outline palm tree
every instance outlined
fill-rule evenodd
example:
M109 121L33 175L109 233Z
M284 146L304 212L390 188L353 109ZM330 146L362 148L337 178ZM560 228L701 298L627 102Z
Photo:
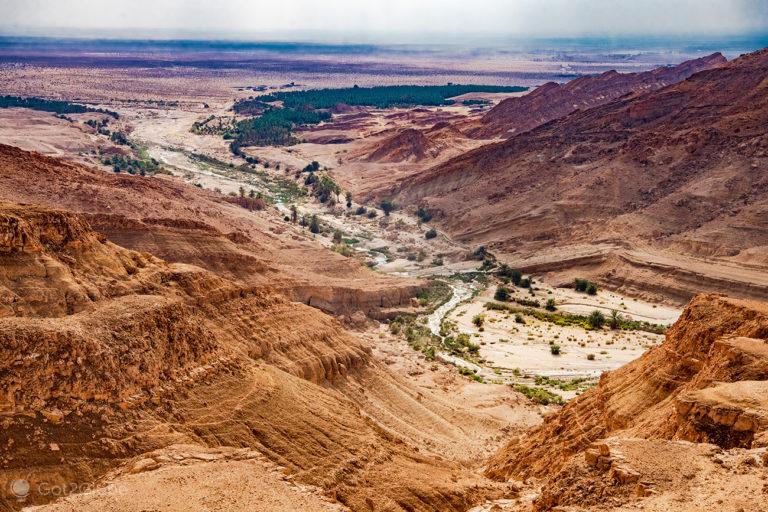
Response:
M617 329L621 326L622 317L621 316L617 310L612 310L609 319L609 324L611 328L612 329L616 330Z

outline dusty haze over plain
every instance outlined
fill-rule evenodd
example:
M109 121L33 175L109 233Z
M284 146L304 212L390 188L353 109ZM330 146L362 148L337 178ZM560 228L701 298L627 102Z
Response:
M330 37L330 33L354 33L363 36L406 34L503 34L509 36L662 35L716 35L760 32L768 28L768 3L764 0L478 0L470 3L453 0L374 0L363 2L352 0L257 2L246 0L228 0L217 2L198 0L138 0L120 3L91 0L0 0L0 32L8 34L47 34L74 30L95 34L99 31L119 31L121 36L141 31L165 30L204 35L271 34L290 32L292 37L303 34L308 37Z

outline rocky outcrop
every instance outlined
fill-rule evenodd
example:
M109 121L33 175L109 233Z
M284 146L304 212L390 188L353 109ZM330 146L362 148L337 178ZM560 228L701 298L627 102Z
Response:
M423 287L415 284L410 286L365 290L362 282L360 288L320 287L311 285L301 286L296 285L284 288L284 293L293 300L304 303L335 315L349 316L359 311L363 312L368 316L377 320L386 320L394 317L406 310L410 310L413 304L413 300Z
M488 466L489 476L505 479L513 475L551 475L579 453L594 451L591 444L609 436L683 440L714 443L724 448L764 446L766 439L766 415L768 411L764 393L768 377L768 304L731 299L716 295L703 295L695 298L668 332L664 343L620 369L603 374L598 385L566 405L561 412L548 418L543 425L522 438L516 439L493 457Z
M85 220L71 213L31 207L22 207L0 203L0 222L3 232L3 242L0 248L0 261L3 271L0 275L0 317L17 316L40 316L55 317L82 311L99 298L107 296L114 297L145 289L146 284L131 276L151 262L152 258L119 249L104 241L104 237L92 231Z
M708 388L687 393L677 399L675 405L679 427L678 436L700 442L709 442L726 448L739 447L768 446L768 381L741 381L728 383L720 383Z
M0 252L4 271L0 276L5 317L0 326L5 336L4 380L2 409L18 411L38 407L50 399L69 409L75 403L102 399L115 404L138 392L151 391L167 381L173 381L189 369L207 364L219 355L222 344L216 340L227 319L235 319L228 328L231 344L237 344L254 359L264 359L290 373L315 382L330 381L342 374L363 366L370 350L342 332L339 323L310 309L255 289L243 288L196 267L169 264L150 256L143 256L105 241L79 215L42 208L0 204L0 219L10 227L4 247L12 249ZM245 328L245 323L263 326L259 329Z
M725 501L749 511L754 500L764 502L763 461L768 443L768 304L731 299L718 295L700 295L692 301L668 333L664 342L638 359L614 371L603 374L598 385L569 402L562 410L546 418L541 426L513 440L493 456L487 466L487 475L500 480L537 477L541 487L532 504L535 511L559 510L571 507L592 511L638 506L661 510L700 510Z
M724 450L713 444L638 438L612 437L588 447L583 456L574 456L558 471L548 478L533 501L533 510L538 511L577 509L591 511L622 510L635 508L683 512L692 510L721 509L726 502L729 509L758 510L765 497L761 449L743 450Z

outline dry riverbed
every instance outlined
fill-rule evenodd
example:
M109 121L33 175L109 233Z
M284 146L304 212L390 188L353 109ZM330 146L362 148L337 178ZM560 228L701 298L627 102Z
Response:
M318 244L356 258L381 272L399 275L447 279L454 275L477 272L481 261L466 259L472 248L461 245L439 232L435 238L427 239L425 235L431 226L419 222L413 212L397 210L386 217L376 205L362 205L355 201L348 208L342 191L335 206L323 204L301 192L304 176L296 173L298 162L273 160L266 166L264 161L244 172L238 159L227 153L221 140L210 136L192 135L182 127L190 120L168 116L133 118L138 125L135 134L152 155L165 164L178 176L198 186L219 190L224 194L239 192L240 187L262 193L282 217L290 217L290 206L296 206L299 219L317 216L323 233L312 235L308 228L285 221L286 228L315 239ZM439 337L441 328L448 326L454 335L464 334L478 349L469 355L437 349L434 358L457 367L470 378L487 382L532 386L545 389L567 399L584 389L605 371L614 369L634 359L663 340L662 334L636 330L587 329L581 325L562 325L522 312L487 309L487 304L494 302L495 279L448 279L454 291L454 298L422 321ZM601 290L594 297L568 288L552 288L534 277L534 291L510 286L511 296L508 306L522 310L526 309L515 301L538 300L542 307L548 299L554 299L559 314L588 315L598 309L607 317L615 310L628 319L666 325L673 324L680 312L676 309L627 298ZM472 320L479 315L484 319L481 327ZM365 214L356 214L361 206L366 208ZM163 129L172 123L175 130Z

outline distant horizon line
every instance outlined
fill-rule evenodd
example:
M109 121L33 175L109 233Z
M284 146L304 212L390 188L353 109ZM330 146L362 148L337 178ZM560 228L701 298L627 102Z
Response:
M332 31L316 29L310 30L234 31L210 31L167 29L96 29L0 27L0 38L77 40L88 41L153 41L164 42L207 41L211 42L270 43L335 44L341 45L370 44L404 45L417 44L459 45L463 41L490 42L583 41L608 42L612 41L661 42L667 41L680 43L689 42L701 43L728 40L735 42L745 42L763 39L768 47L768 30L737 33L626 33L622 34L604 33L590 33L550 35L538 34L512 34L501 32L474 32L458 33L446 31L421 32L407 31ZM403 36L411 39L402 40Z

